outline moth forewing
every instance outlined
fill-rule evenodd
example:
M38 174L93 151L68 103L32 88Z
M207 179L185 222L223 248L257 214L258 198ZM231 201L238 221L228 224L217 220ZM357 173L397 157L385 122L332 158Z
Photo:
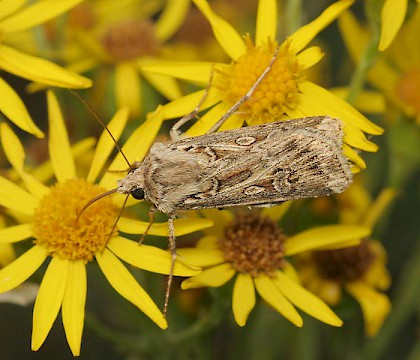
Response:
M226 207L248 205L262 206L302 198L312 198L341 192L350 185L352 178L349 162L342 152L342 144L343 134L341 121L327 116L316 116L297 119L208 134L166 143L154 143L141 165L118 182L118 192L127 194L138 188L143 188L145 199L151 201L158 210L170 215L182 210Z

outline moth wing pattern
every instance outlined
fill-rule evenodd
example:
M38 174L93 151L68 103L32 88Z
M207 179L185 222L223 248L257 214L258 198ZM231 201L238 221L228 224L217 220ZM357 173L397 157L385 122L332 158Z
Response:
M228 207L242 205L262 206L302 198L312 198L341 192L352 182L352 176L348 161L342 153L342 143L343 133L341 120L324 116L317 116L247 127L190 138L184 139L168 144L158 143L153 146L148 156L143 163L144 171L145 191L149 189L148 197L162 212L173 213L179 210Z

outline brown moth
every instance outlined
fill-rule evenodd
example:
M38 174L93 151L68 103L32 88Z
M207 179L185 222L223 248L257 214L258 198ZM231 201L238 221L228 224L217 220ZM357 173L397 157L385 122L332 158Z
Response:
M156 209L168 215L168 241L172 259L165 298L164 315L167 308L176 255L174 220L179 211L210 208L223 208L235 206L269 206L292 200L303 198L312 198L339 193L346 189L353 180L348 159L342 154L343 138L343 126L340 120L326 116L316 116L246 127L227 131L216 132L225 121L239 108L241 104L249 99L259 84L270 70L277 55L277 48L270 63L245 96L238 100L216 124L205 135L189 138L182 138L178 128L196 116L204 98L193 112L178 121L171 130L172 141L165 143L159 142L154 144L143 161L130 169L126 177L118 181L116 188L91 200L86 206L103 197L116 192L152 202L149 227L153 221L153 213Z

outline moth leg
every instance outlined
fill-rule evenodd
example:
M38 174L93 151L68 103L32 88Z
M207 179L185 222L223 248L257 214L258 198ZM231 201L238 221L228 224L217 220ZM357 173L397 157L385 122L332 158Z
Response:
M168 244L171 255L171 261L166 289L165 296L163 311L163 315L166 319L166 315L169 301L170 292L173 281L173 277L176 258L177 258L176 249L175 234L174 221L175 215L170 215L168 219Z
M212 133L217 131L232 114L236 112L243 103L250 99L255 90L263 80L268 73L271 69L274 62L276 60L279 49L279 47L277 47L269 64L268 65L256 81L244 96L239 99L218 121L217 123L213 125L207 133Z
M155 217L154 216L155 210L156 212L156 208L153 204L149 210L148 214L149 218L149 222L147 227L145 231L142 235L140 239L138 244L141 245L143 242L147 234L151 227L154 222Z
M208 95L212 83L214 70L212 67L210 74L209 82L208 83L205 89L203 96L196 107L195 107L193 111L188 114L187 114L177 121L173 126L170 131L170 136L172 141L176 141L184 137L184 133L179 129L188 122L195 118L197 118L198 112L199 114L200 109Z

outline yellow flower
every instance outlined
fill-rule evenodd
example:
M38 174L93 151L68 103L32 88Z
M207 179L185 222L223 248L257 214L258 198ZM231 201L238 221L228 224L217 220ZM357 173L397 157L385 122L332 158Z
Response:
M0 292L5 292L16 287L29 277L50 257L49 264L41 284L34 308L32 342L32 350L38 350L47 336L60 309L68 343L74 355L79 355L83 328L86 293L86 265L95 260L111 285L118 293L141 310L164 330L168 326L162 314L152 300L118 258L141 269L163 274L168 274L172 257L165 251L146 245L138 246L137 242L122 238L116 230L111 234L118 212L118 208L123 202L122 196L114 198L107 197L92 205L77 218L81 209L90 199L116 185L111 175L105 174L97 185L95 182L114 146L108 134L104 131L98 143L87 179L78 178L66 130L57 100L52 92L48 92L49 134L49 154L57 183L48 187L24 170L25 153L18 139L6 123L0 124L1 140L7 158L23 181L23 187L0 176L0 204L9 211L17 214L21 224L0 229L0 243L13 243L34 237L34 246L0 271ZM142 159L156 135L162 121L159 109L136 130L124 145L125 154L130 158L136 154L138 160ZM176 233L180 235L211 225L210 221L205 219L182 219L176 225ZM121 217L117 229L127 233L142 233L149 223ZM128 118L128 109L122 109L115 114L108 127L118 140ZM178 275L196 275L197 270L177 262L174 273ZM167 223L159 223L151 227L150 234L167 236ZM120 170L125 167L119 155L113 162Z
M5 0L0 3L0 69L28 80L47 85L69 88L85 88L91 86L91 80L64 69L53 63L37 57L25 54L7 45L9 36L32 28L49 20L61 14L82 1L83 0L72 0L58 1L50 0L38 1L28 6L24 6L27 1ZM0 93L2 94L0 102L0 111L21 129L39 137L43 136L42 131L35 125L18 94L0 77Z
M75 10L73 15L74 21L69 33L70 43L63 51L65 60L69 63L69 67L80 73L95 70L95 76L98 83L113 82L112 87L118 108L126 105L130 110L130 116L134 117L139 115L143 106L142 102L143 98L141 80L145 80L162 95L169 99L174 99L183 95L175 79L167 76L152 74L144 71L143 66L165 56L165 44L177 30L186 16L191 0L167 0L164 8L160 10L161 1L142 1L134 0L121 3L113 1L85 3ZM95 90L104 91L96 96L102 100L105 95L106 86ZM161 12L158 19L154 23L151 19L159 9Z
M379 90L383 92L389 103L393 105L407 116L416 118L416 122L420 124L420 45L418 39L418 35L420 31L420 7L417 6L415 12L399 33L396 40L392 44L375 62L367 74L368 81ZM368 32L364 30L350 12L347 12L339 18L339 26L347 48L354 62L358 62L361 57L364 46L368 40Z
M388 48L393 41L397 34L403 24L406 15L408 4L408 0L385 0L381 12L381 31L380 40L378 48L381 52ZM420 3L420 0L416 1Z
M305 70L317 63L323 56L321 49L317 46L304 48L314 37L354 2L350 0L341 0L328 7L318 18L298 30L287 38L279 47L279 52L271 70L257 88L250 100L243 104L237 112L231 116L222 129L241 127L244 121L251 124L317 115L327 115L341 119L345 125L344 154L360 168L365 168L364 162L350 147L368 151L377 151L377 146L366 139L363 132L370 134L382 134L382 129L372 123L350 105L319 86L305 79ZM248 91L272 59L274 49L278 47L276 38L277 20L276 1L260 1L257 18L255 44L247 34L245 40L225 21L214 13L207 2L203 0L195 0L194 2L210 22L215 36L219 43L232 60L231 64L195 62L159 63L147 65L145 70L205 84L209 81L210 73L214 72L214 82L201 109L212 107L198 122L189 129L189 135L203 134L212 127L229 108ZM197 106L204 94L202 90L174 101L164 106L164 118L179 117L188 113Z
M358 226L335 225L313 228L289 237L282 232L277 223L291 204L287 203L277 207L267 208L258 213L251 212L234 214L228 211L206 210L205 214L214 220L215 226L206 231L207 235L202 238L194 249L179 249L179 255L189 263L203 268L203 272L182 282L182 289L205 287L220 287L235 278L232 299L232 309L236 321L241 327L246 324L248 317L256 302L255 291L269 304L287 319L300 328L303 324L303 320L295 308L296 307L325 323L335 326L341 326L342 322L325 303L305 289L300 285L295 271L287 258L305 251L332 246L340 247L354 244L353 238L366 236L370 233L369 229Z
M391 308L390 302L387 296L381 292L388 289L390 285L390 276L385 266L386 262L386 251L378 241L369 240L365 237L360 237L362 241L360 245L342 249L326 249L303 254L298 258L297 267L303 285L332 306L337 305L341 300L342 287L360 303L365 321L365 331L368 336L374 336L379 331ZM340 215L340 221L344 224L358 224L373 229L378 219L395 195L395 191L389 188L382 191L376 201L372 203L370 196L361 184L354 183L345 194L341 194L337 197L342 208Z

